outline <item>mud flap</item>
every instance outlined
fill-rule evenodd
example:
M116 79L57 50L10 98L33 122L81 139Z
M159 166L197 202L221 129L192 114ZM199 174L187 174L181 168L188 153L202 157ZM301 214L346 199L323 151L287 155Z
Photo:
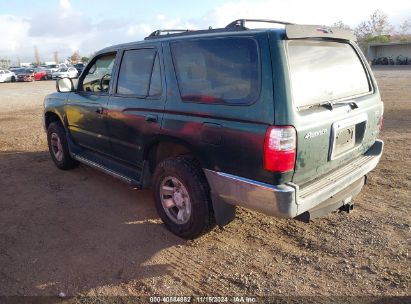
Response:
M218 226L222 227L228 224L235 218L236 206L229 204L228 204L224 201L217 195L213 194L213 192L211 192L211 196L214 213L215 219Z

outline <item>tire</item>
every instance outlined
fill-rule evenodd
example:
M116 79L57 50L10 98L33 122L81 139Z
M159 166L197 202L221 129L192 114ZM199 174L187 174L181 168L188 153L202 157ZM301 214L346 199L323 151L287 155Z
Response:
M11 82L16 82L16 79L13 75L11 78Z
M180 157L166 159L158 164L153 175L153 190L155 205L158 213L165 225L171 232L180 237L186 239L193 239L207 232L215 225L215 221L209 191L209 187L202 171L193 158L180 156Z
M61 123L57 122L53 122L48 126L47 133L47 139L49 151L52 159L55 164L59 169L66 170L72 169L78 165L78 162L71 157L69 151L66 135L65 131Z

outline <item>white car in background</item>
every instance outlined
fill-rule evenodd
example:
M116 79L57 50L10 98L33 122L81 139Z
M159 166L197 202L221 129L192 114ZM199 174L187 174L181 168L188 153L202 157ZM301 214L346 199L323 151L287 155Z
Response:
M69 68L61 68L56 72L52 73L52 79L64 78L66 77L71 78L75 78L78 76L78 72L76 68L72 67L67 67Z
M4 70L0 69L0 82L15 82L17 78L15 73L8 70Z

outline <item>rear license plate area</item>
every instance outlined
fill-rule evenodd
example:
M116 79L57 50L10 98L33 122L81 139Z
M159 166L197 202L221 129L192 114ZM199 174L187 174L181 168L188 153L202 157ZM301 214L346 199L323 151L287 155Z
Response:
M355 145L355 131L356 127L355 125L337 131L337 132L335 140L335 148L338 149L345 151L354 147Z
M355 149L361 145L364 138L366 127L367 115L361 115L360 116L337 122L333 124L332 129L332 143L330 151L330 160L337 158Z

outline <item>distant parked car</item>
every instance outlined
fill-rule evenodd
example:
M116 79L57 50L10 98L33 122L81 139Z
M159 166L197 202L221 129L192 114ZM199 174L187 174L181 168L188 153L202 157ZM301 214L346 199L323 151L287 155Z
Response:
M67 67L69 68L61 68L56 72L52 73L52 77L53 79L64 78L75 78L78 76L78 72L76 68L72 67Z
M16 75L15 73L8 70L0 70L0 82L15 82L16 80Z
M47 79L52 79L52 75L53 71L49 68L45 68L44 71L45 71L47 75Z
M42 80L46 80L48 79L48 75L46 69L41 68L37 68L33 71L35 72L34 77L36 81Z
M79 76L85 67L85 64L83 63L77 63L79 64L74 64L74 67L77 69Z
M47 65L47 70L48 68L51 72L52 73L57 72L59 69L60 68L59 65L51 64L53 65Z
M28 68L22 68L14 71L17 77L16 80L20 82L30 82L35 80L35 74L34 69Z

